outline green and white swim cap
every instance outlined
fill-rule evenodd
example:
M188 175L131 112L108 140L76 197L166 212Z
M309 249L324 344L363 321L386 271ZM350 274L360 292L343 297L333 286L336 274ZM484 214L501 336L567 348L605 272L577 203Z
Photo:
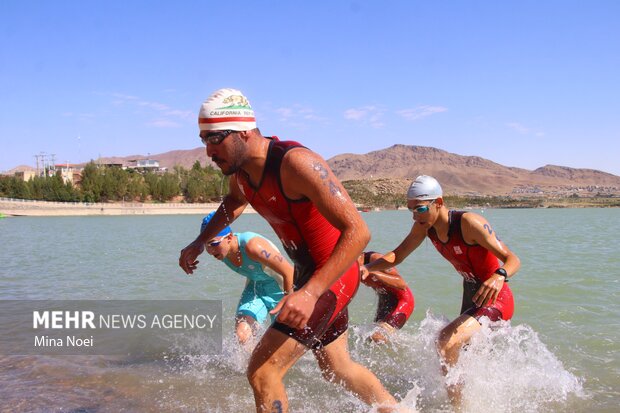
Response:
M442 189L438 181L433 177L425 175L421 175L416 178L410 186L407 193L407 200L433 200L442 197Z

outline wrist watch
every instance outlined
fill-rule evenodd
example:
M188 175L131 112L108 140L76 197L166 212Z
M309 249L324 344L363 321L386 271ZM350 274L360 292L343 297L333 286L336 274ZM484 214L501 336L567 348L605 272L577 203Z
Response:
M504 277L504 282L509 282L508 277L508 275L505 269L500 267L494 272L497 274Z

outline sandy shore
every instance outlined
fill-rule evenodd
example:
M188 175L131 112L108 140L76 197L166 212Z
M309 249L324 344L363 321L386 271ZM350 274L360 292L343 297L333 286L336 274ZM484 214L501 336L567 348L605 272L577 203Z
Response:
M0 199L0 213L9 216L100 216L123 215L163 215L186 214L206 214L218 208L219 203L186 204L182 203L149 204L137 203L72 203L20 200ZM245 212L254 212L249 205Z

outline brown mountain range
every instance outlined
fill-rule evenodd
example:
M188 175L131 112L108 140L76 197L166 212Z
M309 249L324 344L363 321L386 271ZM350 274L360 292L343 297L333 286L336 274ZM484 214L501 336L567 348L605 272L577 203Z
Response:
M525 196L530 195L565 196L577 193L583 196L606 195L620 195L620 177L615 175L592 169L579 169L561 166L547 165L532 171L525 169L505 166L477 156L463 156L435 148L397 144L388 148L363 154L341 154L327 160L337 177L343 181L350 180L373 180L375 185L385 186L396 191L404 191L413 178L422 174L432 175L440 181L446 193L466 195L500 195ZM189 169L197 159L202 165L213 164L207 157L204 146L189 150L178 150L152 155L148 158L159 161L160 166L172 169L176 164ZM141 155L100 158L96 162L105 163L121 163L127 165L133 160L147 158Z
M577 169L563 166L547 165L532 171L526 169L504 166L478 156L462 156L431 147L414 146L397 144L388 148L361 155L351 154L342 154L329 159L328 163L338 177L342 180L382 179L382 178L411 180L421 174L431 175L438 179L447 193L469 195L571 195L575 193L582 195L620 195L620 177L615 175L596 170L586 169Z
M159 161L160 167L164 167L171 170L176 164L190 170L197 159L203 167L208 164L215 167L215 164L211 160L207 158L206 152L204 147L198 147L198 148L187 150L175 150L159 154L155 154L148 157L141 155L136 155L124 157L112 157L100 158L94 162L107 163L121 163L125 165L129 165L131 161L136 160L151 159Z

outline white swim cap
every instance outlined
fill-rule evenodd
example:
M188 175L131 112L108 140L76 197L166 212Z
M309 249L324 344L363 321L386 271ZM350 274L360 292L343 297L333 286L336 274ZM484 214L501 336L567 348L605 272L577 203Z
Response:
M248 131L256 128L256 124L254 112L247 98L243 95L241 91L234 89L226 88L215 91L201 106L198 121L200 130L214 131L221 130Z
M433 200L442 197L442 188L436 179L430 176L422 175L416 178L410 186L407 193L407 200Z

